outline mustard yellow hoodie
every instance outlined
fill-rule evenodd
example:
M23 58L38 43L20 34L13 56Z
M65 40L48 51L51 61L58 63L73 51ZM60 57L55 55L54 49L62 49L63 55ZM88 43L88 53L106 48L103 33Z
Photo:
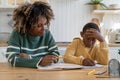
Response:
M95 45L91 48L89 48L85 47L84 43L83 42L80 38L74 38L71 44L69 44L65 53L64 58L64 62L69 63L80 64L81 66L84 59L85 58L89 58L93 60L97 61L97 63L102 64L107 64L108 62L108 58L109 48L107 44L105 43L107 42L101 42L98 44L93 44Z

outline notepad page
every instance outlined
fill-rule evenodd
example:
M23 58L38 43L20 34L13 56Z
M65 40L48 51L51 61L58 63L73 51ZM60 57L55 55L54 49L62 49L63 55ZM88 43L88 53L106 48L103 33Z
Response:
M97 64L94 66L83 66L84 69L88 69L95 68L100 68L104 66L105 65Z
M75 64L63 63L55 63L57 64L48 65L50 66L46 66L42 67L44 66L39 66L38 69L44 70L55 69L59 69L57 68L62 69L79 69L83 68L83 66Z

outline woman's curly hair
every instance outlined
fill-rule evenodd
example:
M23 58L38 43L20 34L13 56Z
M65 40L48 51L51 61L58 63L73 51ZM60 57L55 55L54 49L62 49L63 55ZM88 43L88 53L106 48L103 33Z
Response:
M26 3L20 6L14 10L13 15L14 26L17 30L19 32L22 34L25 34L30 32L28 31L32 28L30 27L35 27L33 25L39 22L38 21L38 20L40 16L44 17L48 20L47 21L46 23L48 27L50 24L50 20L53 19L54 19L54 15L50 5L47 3L39 1L35 1L37 2L32 3L34 4Z

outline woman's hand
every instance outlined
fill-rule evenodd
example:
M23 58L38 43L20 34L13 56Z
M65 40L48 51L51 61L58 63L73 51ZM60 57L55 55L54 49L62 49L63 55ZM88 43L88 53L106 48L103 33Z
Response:
M82 64L85 66L94 66L95 64L96 63L92 60L88 58L86 58L84 59Z
M53 62L56 63L58 62L58 60L57 56L51 55L50 55L43 57L43 58L39 64L39 65L44 66L51 65Z

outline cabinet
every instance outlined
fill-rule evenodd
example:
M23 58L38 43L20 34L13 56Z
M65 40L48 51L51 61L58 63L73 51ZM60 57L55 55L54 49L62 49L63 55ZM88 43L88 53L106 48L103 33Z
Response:
M48 0L0 0L0 8L13 8L17 7L17 6L22 4L26 2L28 2L32 3L36 1L41 1L48 2Z
M7 60L5 56L7 47L0 47L0 62L7 62Z
M0 62L7 62L7 60L5 56L7 48L7 46L5 47L0 47ZM64 55L66 50L66 46L61 46L63 47L58 47L58 49L61 57L62 56ZM60 59L59 62L63 62L63 59Z
M7 0L9 6L10 5L19 5L25 3L23 2L28 2L32 3L36 1L46 1L44 0Z
M119 60L120 62L120 54L118 54L118 49L119 51L120 47L116 46L118 47L112 47L108 48L110 49L109 58L109 60L114 58L115 59ZM62 56L64 55L67 47L58 47L61 57ZM64 60L60 59L60 63L61 62Z
M120 42L120 33L116 33L115 37L116 36L115 42Z
M118 49L120 49L120 47L110 47L110 49L109 60L114 58L120 61L120 54L118 54ZM7 47L0 47L0 62L6 62L7 60L5 57L5 55ZM65 54L66 48L67 47L58 47L60 54L60 56L63 56ZM63 59L60 59L59 62L63 62Z
M120 61L120 54L118 54L118 49L119 51L120 47L110 47L110 50L109 59L113 59L114 58Z
M95 10L94 9L93 14L100 14L104 15L107 14L120 14L120 10Z
M102 24L101 28L102 30L101 31L102 33L105 37L107 42L119 42L117 41L116 41L116 37L115 36L117 35L113 35L116 33L114 31L120 28L119 25L120 27L120 9L115 9L117 10L94 10L93 13L94 14L102 15L101 19L102 17L102 22L101 20Z
M60 47L59 45L58 49L61 57L62 56L66 53L65 52L67 47L66 46L62 46ZM60 57L59 62L63 62L63 59L61 58Z

